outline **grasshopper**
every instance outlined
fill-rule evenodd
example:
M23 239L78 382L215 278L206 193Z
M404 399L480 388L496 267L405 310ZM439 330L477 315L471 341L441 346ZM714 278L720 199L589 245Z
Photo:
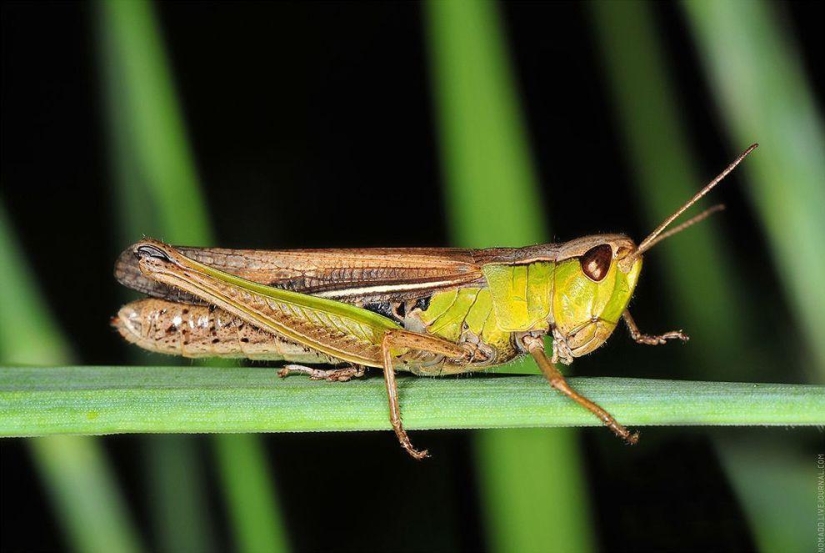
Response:
M623 318L632 339L641 344L658 345L674 339L689 340L680 330L651 336L640 332L627 308L641 272L643 254L661 241L708 217L723 206L716 206L666 231L678 217L725 178L755 147L754 143L720 174L655 229L638 246L624 234L595 234L563 243L511 248L472 249L434 248L337 249L273 251L175 247L148 238L123 251L117 262L114 275L121 283L150 296L123 306L111 322L126 340L151 351L187 357L225 357L291 361L279 373L282 378L294 372L329 381L344 381L364 375L365 367L382 368L388 398L390 422L403 448L417 460L429 455L413 446L402 424L395 371L408 371L416 375L439 376L483 370L527 354L533 357L551 386L594 414L619 437L632 445L639 439L608 412L570 387L555 363L567 364L603 345ZM553 336L551 357L546 356L544 336ZM303 365L332 364L338 367L325 370Z

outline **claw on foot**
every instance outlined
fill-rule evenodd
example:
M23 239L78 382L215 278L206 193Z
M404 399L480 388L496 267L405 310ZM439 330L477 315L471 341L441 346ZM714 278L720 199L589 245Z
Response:
M407 451L410 456L417 460L422 460L430 457L428 450L417 450L411 446L409 447L405 444L401 446Z

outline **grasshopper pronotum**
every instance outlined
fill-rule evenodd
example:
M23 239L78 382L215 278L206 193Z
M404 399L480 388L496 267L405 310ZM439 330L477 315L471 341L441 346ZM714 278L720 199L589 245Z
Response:
M567 363L602 346L623 318L635 342L655 346L671 339L688 340L680 330L654 335L641 334L627 308L640 274L643 254L662 240L706 218L722 206L713 207L667 231L668 226L730 173L757 145L753 144L719 175L655 229L639 246L623 234L593 235L558 244L476 250L447 248L340 249L273 251L175 247L148 238L122 252L114 272L121 283L151 296L122 307L113 323L125 339L149 350L188 357L233 357L341 365L328 371L297 364L288 365L278 374L303 373L315 379L342 381L364 375L364 367L383 368L391 424L403 448L416 459L427 457L427 451L415 449L402 425L394 371L434 376L482 370L530 353L552 386L593 413L618 436L632 444L639 439L605 410L572 389L553 363ZM551 359L545 354L544 335L554 338Z

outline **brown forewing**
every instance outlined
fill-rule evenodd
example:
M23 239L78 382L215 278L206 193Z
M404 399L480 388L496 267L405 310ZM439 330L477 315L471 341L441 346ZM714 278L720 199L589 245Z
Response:
M564 243L529 246L521 248L464 249L454 248L391 248L292 250L241 250L218 248L176 247L182 254L198 262L261 284L353 303L367 303L387 301L401 301L429 296L435 291L483 283L482 266L487 263L521 264L536 261L557 261L581 255L597 243L630 241L624 235L594 235ZM146 278L140 273L133 246L121 253L115 267L115 276L123 285L154 297L186 303L203 303L198 298Z
M422 296L421 290L432 290L465 285L482 278L480 266L475 263L472 250L407 248L305 250L275 251L177 247L178 252L196 261L260 284L348 301L382 301L389 297L401 299ZM146 278L139 270L134 251L131 247L120 254L115 267L115 276L123 285L154 297L192 303L200 303L192 296ZM349 291L367 287L367 293L356 299Z

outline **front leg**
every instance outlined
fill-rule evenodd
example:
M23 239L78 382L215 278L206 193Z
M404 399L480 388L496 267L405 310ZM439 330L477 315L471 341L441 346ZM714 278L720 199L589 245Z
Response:
M639 344L650 345L660 345L665 344L667 340L677 339L687 342L690 338L681 331L672 331L659 335L649 335L641 333L629 311L625 310L622 316L629 330L632 339Z

